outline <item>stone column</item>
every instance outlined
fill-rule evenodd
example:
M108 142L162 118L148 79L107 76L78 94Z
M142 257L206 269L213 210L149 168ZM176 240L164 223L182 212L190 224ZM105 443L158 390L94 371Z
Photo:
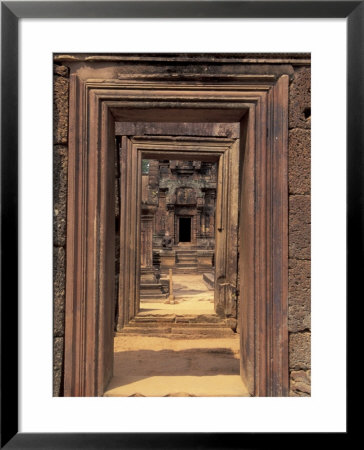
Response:
M156 207L151 205L142 205L141 218L141 283L150 282L154 282L155 280L153 264L153 221Z
M174 246L176 242L175 229L175 209L174 204L168 204L167 207L167 213L166 228L166 232L168 229L169 233L169 234L172 239L172 243Z

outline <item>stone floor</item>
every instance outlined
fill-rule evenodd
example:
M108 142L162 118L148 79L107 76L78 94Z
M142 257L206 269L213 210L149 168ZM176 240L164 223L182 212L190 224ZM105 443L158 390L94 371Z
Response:
M117 333L114 342L114 375L104 395L112 397L121 396L235 396L249 396L239 374L239 335L235 333L220 319L213 312L213 291L209 291L202 279L202 275L176 275L174 279L174 292L177 304L144 302L141 306L141 311L122 333Z

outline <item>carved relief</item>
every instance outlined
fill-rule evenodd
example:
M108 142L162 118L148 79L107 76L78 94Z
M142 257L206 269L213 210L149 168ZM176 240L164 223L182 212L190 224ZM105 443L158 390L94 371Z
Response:
M176 188L176 194L175 192L176 200L176 205L195 205L196 203L196 193L194 188L186 187Z

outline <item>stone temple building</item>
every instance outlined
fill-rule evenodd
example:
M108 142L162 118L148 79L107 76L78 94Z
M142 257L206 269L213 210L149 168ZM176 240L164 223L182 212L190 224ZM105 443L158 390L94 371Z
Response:
M216 163L198 161L156 160L143 160L142 169L141 241L141 297L158 295L153 289L152 285L157 282L160 277L166 275L171 268L174 273L204 273L206 281L213 285L214 250L215 244L215 212L217 169ZM154 288L161 293L165 292L160 284Z

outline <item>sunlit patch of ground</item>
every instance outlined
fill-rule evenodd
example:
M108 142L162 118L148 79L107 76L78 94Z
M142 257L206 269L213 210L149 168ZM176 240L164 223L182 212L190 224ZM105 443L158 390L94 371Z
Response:
M195 396L201 397L216 396L249 396L239 374L239 335L234 333L215 315L213 305L213 291L208 289L200 275L174 275L173 279L176 304L145 302L141 303L141 309L131 334L118 333L114 340L114 375L104 396ZM176 316L180 319L195 317L198 323L181 323L170 325ZM189 338L179 338L176 334L179 330L194 334ZM163 330L175 325L178 329L167 337ZM201 327L207 328L207 337L201 337ZM160 331L158 338L150 334ZM151 328L150 320L154 321ZM217 338L218 332L221 337Z
M140 303L140 315L155 314L214 314L214 291L208 289L202 278L202 274L195 275L185 274L173 275L173 291L176 303L174 304L170 304L162 302L153 302L149 301Z
M238 334L232 338L214 339L177 340L144 336L124 336L120 335L115 338L114 376L104 396L231 396L249 396L239 374L239 339Z

